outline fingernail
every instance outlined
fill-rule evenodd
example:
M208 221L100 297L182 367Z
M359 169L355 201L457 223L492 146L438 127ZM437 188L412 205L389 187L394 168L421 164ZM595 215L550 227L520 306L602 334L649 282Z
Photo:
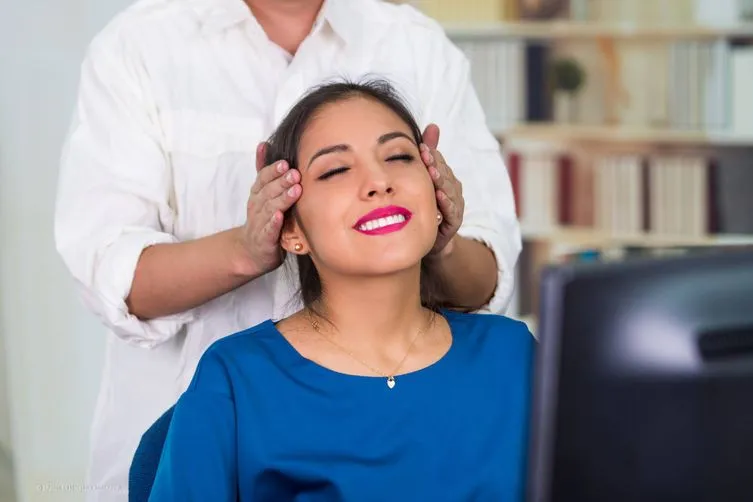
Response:
M433 164L434 162L434 157L429 153L428 155L427 153L428 161L429 163Z
M287 166L286 165L285 161L282 161L278 163L276 168L279 173L281 174L285 172Z
M432 168L432 176L434 179L438 179L440 176L440 174L438 170L434 168Z
M289 196L294 197L297 195L298 186L292 186L287 192Z
M422 143L420 146L420 148L421 152L428 153L429 151L428 147L426 144Z
M286 177L287 181L293 183L295 182L295 176L293 172L292 171L288 173Z

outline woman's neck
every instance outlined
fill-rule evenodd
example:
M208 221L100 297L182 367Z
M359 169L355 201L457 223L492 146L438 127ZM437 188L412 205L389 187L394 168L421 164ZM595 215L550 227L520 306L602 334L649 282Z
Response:
M336 336L355 350L399 350L412 342L418 330L427 328L428 317L421 305L420 290L420 268L416 268L386 277L372 278L357 278L329 277L323 284L325 291L319 308L326 319L325 325L331 323Z
M296 53L300 45L310 32L323 3L323 0L245 0L254 16L264 30L270 40L292 55Z

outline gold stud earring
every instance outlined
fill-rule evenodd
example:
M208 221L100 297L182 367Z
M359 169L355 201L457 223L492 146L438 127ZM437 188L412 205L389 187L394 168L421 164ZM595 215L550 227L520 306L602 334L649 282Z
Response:
M303 245L300 243L296 243L294 247L294 250L297 252L301 252L303 249Z

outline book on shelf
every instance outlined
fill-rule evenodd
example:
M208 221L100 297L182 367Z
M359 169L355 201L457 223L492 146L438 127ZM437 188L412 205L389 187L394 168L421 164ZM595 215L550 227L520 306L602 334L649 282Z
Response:
M699 156L651 156L648 165L648 178L646 182L648 192L646 211L647 215L648 231L663 235L672 235L698 237L716 233L719 229L714 199L716 195L713 182L715 166L706 158Z
M464 53L470 64L471 80L479 100L484 110L489 128L494 131L505 130L525 119L526 84L523 71L525 54L524 43L514 40L461 40L456 42L457 47Z
M643 179L644 173L643 159L637 155L603 155L596 159L594 177L596 185L594 192L596 196L593 200L594 210L596 217L595 226L606 233L628 235L635 235L647 230L645 223L646 219L644 213L648 212L644 195L645 183ZM573 193L570 197L578 197Z
M751 91L751 86L753 82L753 47L741 47L733 49L730 57L729 70L731 82L731 90L729 98L730 102L735 104L731 110L731 130L737 133L744 134L753 132L753 94Z
M702 42L698 41L683 41L670 44L668 62L669 86L667 90L669 101L669 126L679 129L722 129L730 126L730 98L732 91L732 74L730 64L732 49L727 41ZM753 129L747 131L735 131L741 134L753 133Z
M694 0L694 15L695 21L699 24L714 26L728 26L747 21L753 20L753 0Z
M701 241L708 236L729 233L753 233L753 203L743 194L753 188L753 171L750 167L750 150L733 154L720 151L620 152L579 150L538 143L506 144L504 149L520 223L529 235L555 233L562 228L592 229L596 235L639 239L641 235ZM747 214L736 222L730 215Z

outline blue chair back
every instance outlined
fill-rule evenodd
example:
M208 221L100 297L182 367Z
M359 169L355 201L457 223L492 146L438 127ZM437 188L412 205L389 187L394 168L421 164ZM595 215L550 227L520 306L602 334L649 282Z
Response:
M174 405L157 419L143 435L136 450L130 467L128 484L129 488L129 502L147 502L155 479L162 452L174 410Z

